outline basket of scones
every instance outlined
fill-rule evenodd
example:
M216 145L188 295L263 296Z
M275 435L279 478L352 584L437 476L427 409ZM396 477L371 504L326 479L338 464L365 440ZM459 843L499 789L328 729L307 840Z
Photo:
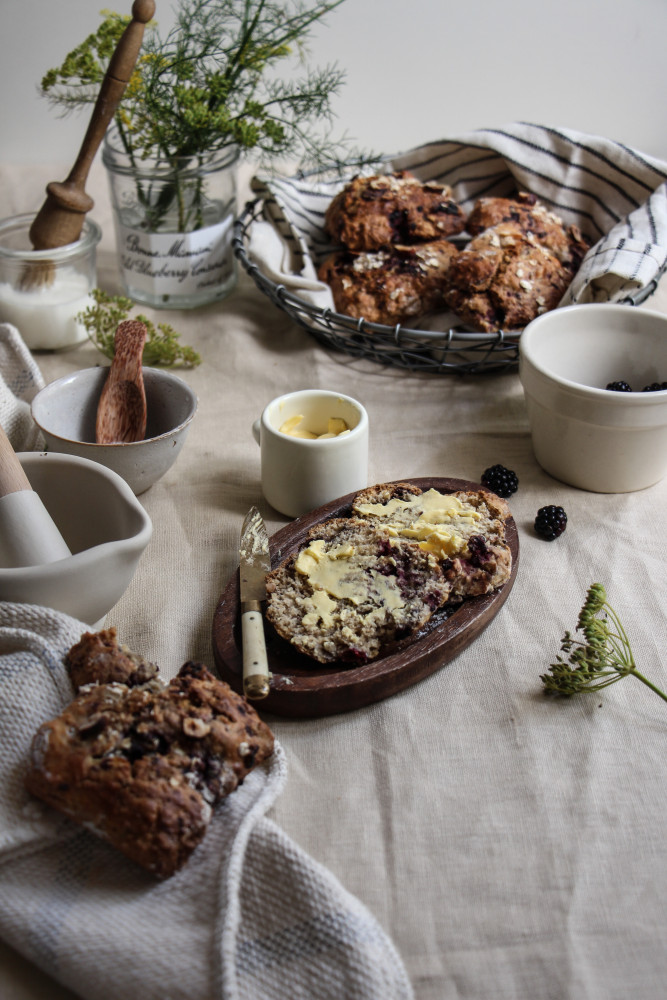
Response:
M326 346L382 363L415 370L468 373L513 369L517 362L520 332L537 316L567 303L605 300L637 304L651 294L667 262L661 217L656 230L651 193L659 186L660 170L646 158L633 160L631 185L625 148L605 140L541 127L521 125L469 134L464 140L445 140L347 173L335 170L289 177L253 178L252 186L258 197L247 205L235 227L235 253L260 289ZM604 157L610 162L603 172L599 167Z

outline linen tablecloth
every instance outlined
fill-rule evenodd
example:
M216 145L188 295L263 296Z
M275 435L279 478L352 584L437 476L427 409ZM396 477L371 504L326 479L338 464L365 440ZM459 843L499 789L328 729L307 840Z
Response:
M203 356L201 367L181 373L199 395L200 408L184 448L172 470L141 498L154 523L154 536L125 595L107 617L125 643L158 662L167 677L190 657L212 664L211 625L217 601L236 566L241 522L250 505L257 502L271 533L286 523L260 497L258 450L250 426L270 398L299 387L323 387L351 394L366 405L371 424L370 482L428 475L478 480L486 466L499 462L515 470L521 483L510 504L518 527L521 555L516 583L503 609L474 644L432 676L385 701L343 715L300 721L269 717L286 755L290 779L267 815L368 907L394 943L408 971L417 1000L625 1000L629 996L660 1000L667 979L666 704L630 677L602 693L564 702L543 696L539 676L554 658L564 629L572 629L589 583L600 580L624 622L641 670L665 689L665 520L667 481L636 494L599 495L571 489L543 473L533 457L521 385L515 373L480 377L413 374L327 351L271 304L243 274L238 288L226 302L188 314L162 313ZM72 1000L70 995L7 949L1 955L0 992L5 1000ZM45 182L64 173L57 165L27 171L0 167L0 204L3 215L38 207ZM105 178L98 167L92 174L93 215L104 229L97 276L104 288L119 290ZM92 345L37 358L46 381L102 360ZM531 528L538 507L551 503L563 505L569 517L566 533L552 544L538 539ZM665 282L643 307L667 311Z

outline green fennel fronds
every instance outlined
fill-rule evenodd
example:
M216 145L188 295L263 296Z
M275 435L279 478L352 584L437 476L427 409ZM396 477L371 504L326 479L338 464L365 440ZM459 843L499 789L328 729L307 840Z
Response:
M91 341L108 359L113 359L115 350L114 340L118 324L127 319L134 304L131 299L121 296L113 296L96 287L91 293L96 305L87 307L76 319L83 324ZM143 365L148 366L179 367L187 368L195 367L201 363L201 357L194 349L179 343L180 336L172 326L166 323L155 324L143 314L132 317L146 324L147 336L143 354Z
M314 27L346 0L177 0L175 25L162 35L153 21L147 28L138 61L114 119L127 153L139 160L153 155L175 167L180 163L231 147L251 153L264 165L278 158L296 157L302 166L359 164L378 158L352 150L345 135L336 140L330 135L334 116L332 104L344 81L344 74L335 64L318 70L307 65L307 43ZM66 112L94 101L116 43L131 18L105 9L100 27L67 55L62 65L45 73L40 90L50 103Z
M547 692L567 696L587 691L598 691L629 675L633 675L667 702L667 695L646 678L636 667L629 640L617 614L609 604L604 586L598 582L590 586L577 622L577 630L583 633L584 641L575 640L570 632L566 632L561 643L561 652L568 654L566 660L558 654L556 663L550 665L550 672L540 676Z

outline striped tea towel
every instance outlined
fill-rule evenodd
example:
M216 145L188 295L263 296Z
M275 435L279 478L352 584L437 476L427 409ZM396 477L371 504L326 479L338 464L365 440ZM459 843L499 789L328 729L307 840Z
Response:
M30 403L35 394L45 385L43 377L35 361L16 328L12 324L0 323L0 424L7 435L15 451L30 451L39 449L43 442L41 433L32 418L30 411Z
M560 304L606 301L637 303L651 293L667 264L667 164L609 139L536 124L514 123L498 129L482 129L424 145L363 171L409 170L422 180L434 180L449 185L465 212L470 211L478 197L508 196L520 189L533 193L568 224L576 224L594 243ZM317 307L334 307L323 283L311 287L315 267L332 248L324 231L324 213L332 197L357 171L283 177L255 176L252 190L264 200L265 222L252 225L248 255L267 276Z
M179 874L161 883L91 833L35 799L24 790L23 779L32 735L43 721L55 717L73 697L62 657L88 627L60 613L30 605L0 603L0 886L0 937L84 1000L370 1000L411 1000L412 992L403 966L390 940L362 904L343 889L330 872L310 858L265 815L286 781L285 755L279 744L271 760L254 770L217 809L205 839Z

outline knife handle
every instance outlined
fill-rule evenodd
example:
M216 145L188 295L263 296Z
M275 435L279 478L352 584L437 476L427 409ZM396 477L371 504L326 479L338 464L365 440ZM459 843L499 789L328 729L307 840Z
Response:
M248 602L244 607L241 619L242 633L243 679L244 694L248 699L259 700L266 697L270 691L270 678L265 641L263 620L259 602Z

